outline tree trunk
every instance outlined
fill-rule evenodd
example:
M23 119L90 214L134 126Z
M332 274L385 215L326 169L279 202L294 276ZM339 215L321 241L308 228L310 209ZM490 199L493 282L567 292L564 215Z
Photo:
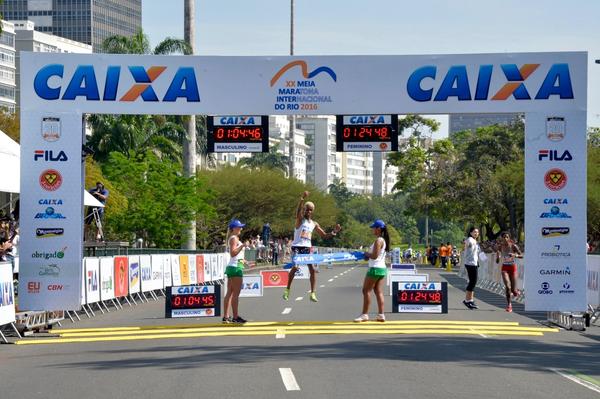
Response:
M184 159L184 174L188 177L195 177L196 173L196 120L195 115L190 115L186 124L186 139L184 143L183 153ZM192 56L195 52L195 0L185 0L184 7L184 40L190 45L192 52ZM184 249L196 250L196 222L194 214L186 233L187 238Z

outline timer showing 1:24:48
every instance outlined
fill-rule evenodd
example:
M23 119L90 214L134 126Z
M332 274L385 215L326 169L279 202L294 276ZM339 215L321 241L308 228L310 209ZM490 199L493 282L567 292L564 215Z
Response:
M403 291L398 291L398 302L405 304L442 304L442 293L439 291L417 290L407 290Z

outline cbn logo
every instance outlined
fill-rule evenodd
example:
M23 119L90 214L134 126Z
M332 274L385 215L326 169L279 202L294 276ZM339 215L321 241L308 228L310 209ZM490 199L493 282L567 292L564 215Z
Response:
M39 97L46 100L74 100L78 97L83 97L88 101L117 101L117 92L118 92L121 73L121 66L107 66L106 73L103 77L104 89L101 98L99 89L97 76L93 65L79 65L68 80L68 84L61 97L62 85L68 79L64 75L64 65L58 64L51 64L45 66L38 71L34 79L34 90ZM132 102L141 97L144 102L174 102L179 98L184 98L189 102L200 102L199 92L194 67L180 67L174 75L166 92L160 101L151 84L168 68L163 66L152 66L147 69L142 66L129 66L128 69L135 83L118 101L127 102ZM61 82L56 86L52 86L51 82L57 81Z
M494 65L480 65L476 80L467 73L467 67L463 65L456 65L449 68L434 96L436 86L437 66L429 65L417 69L410 76L407 83L407 93L413 100L421 102L431 101L433 96L433 101L447 101L449 97L455 97L460 101L483 101L489 99L490 85L494 69ZM512 96L515 100L531 100L529 92L524 82L536 71L540 64L524 64L520 69L514 64L502 64L500 67L507 82L492 96L491 100L503 101ZM535 96L535 100L545 100L556 94L561 99L574 99L568 64L553 64L547 73ZM431 83L427 80L433 80L434 84L425 89L425 83ZM475 94L472 98L471 86L474 82Z

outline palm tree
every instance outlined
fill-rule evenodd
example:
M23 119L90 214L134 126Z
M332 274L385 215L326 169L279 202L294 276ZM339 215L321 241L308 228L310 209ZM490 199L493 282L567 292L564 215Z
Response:
M273 146L268 153L255 153L250 157L241 159L238 163L238 165L247 167L253 169L264 168L283 171L282 172L287 173L289 161L287 156L277 152L277 146Z
M147 36L140 28L135 34L129 37L120 35L114 35L105 39L102 44L102 48L105 53L116 54L137 54L144 55L152 54L157 55L178 54L183 54L188 55L192 53L192 49L186 41L169 37L160 42L154 49L151 48L149 40Z

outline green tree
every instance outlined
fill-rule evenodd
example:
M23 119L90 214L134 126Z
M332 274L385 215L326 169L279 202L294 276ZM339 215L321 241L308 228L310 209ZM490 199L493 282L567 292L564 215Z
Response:
M336 202L339 206L343 207L356 195L350 191L347 187L345 183L338 178L336 176L328 187L329 192L334 198Z
M132 239L131 234L138 238L142 238L151 245L166 248L180 247L186 238L183 232L194 214L210 216L214 215L213 198L202 179L188 178L181 176L180 165L167 159L161 159L149 150L145 152L133 154L129 157L117 152L112 152L103 167L103 172L115 188L127 198L126 208L121 212L107 214L106 223L111 229L113 236L128 240Z
M281 172L286 174L289 161L287 156L278 152L277 151L277 146L272 146L268 153L254 153L249 157L240 159L238 163L239 166L246 167L253 169L259 169L264 168Z

